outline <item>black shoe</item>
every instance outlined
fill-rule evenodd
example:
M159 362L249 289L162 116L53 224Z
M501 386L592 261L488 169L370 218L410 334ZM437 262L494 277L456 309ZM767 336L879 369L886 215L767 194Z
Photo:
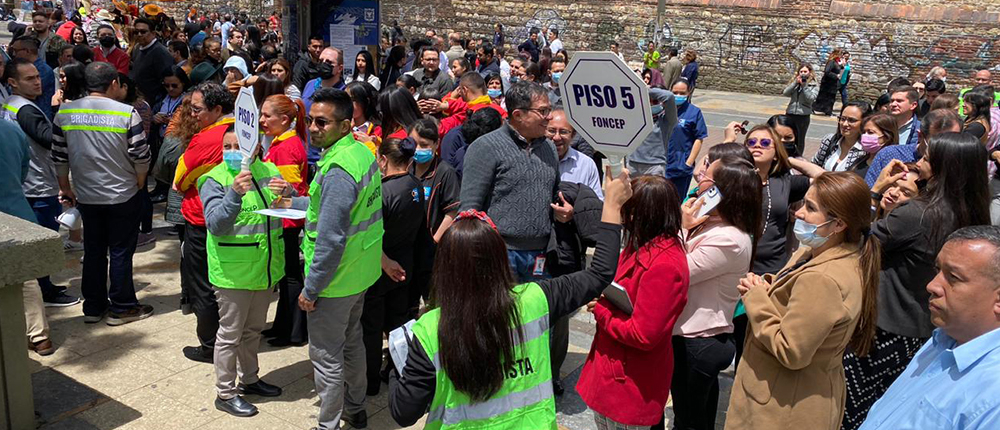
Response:
M561 382L561 380L557 379L553 379L552 383L553 387L553 391L555 395L560 396L564 394L565 390Z
M240 383L238 387L241 393L245 395L250 394L266 397L276 397L282 395L282 390L281 388L267 383L262 380L259 380L252 384L244 384Z
M149 305L138 305L124 312L110 312L107 321L107 325L112 326L118 326L145 319L153 314L153 307Z
M275 347L284 347L293 346L297 347L306 345L308 342L293 342L287 339L275 337L267 341L268 344Z
M361 410L358 414L354 415L350 415L345 412L342 415L342 420L349 424L353 428L358 429L362 429L367 428L368 421L367 420L367 414L365 410Z
M200 346L190 346L182 348L183 355L190 360L205 363L212 364L214 361L214 350L206 349Z
M261 332L261 336L265 338L272 338L279 337L279 334L277 330L272 325L272 328L266 329Z
M60 292L50 295L43 295L44 307L66 307L75 305L81 302L81 299L77 297L68 295L64 292Z
M369 379L366 390L366 396L377 396L380 391L380 385L381 385L379 381L373 381Z
M215 401L216 409L238 417L250 417L256 415L258 411L257 407L243 399L240 395L228 400L224 400L218 397Z
M150 196L150 202L155 204L156 203L161 203L166 201L167 200L167 196L166 192L161 194L155 194Z

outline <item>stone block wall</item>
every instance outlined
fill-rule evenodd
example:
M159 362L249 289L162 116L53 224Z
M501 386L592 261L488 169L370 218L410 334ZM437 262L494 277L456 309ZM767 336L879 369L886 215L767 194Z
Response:
M665 45L698 51L700 66L699 87L753 93L778 94L803 61L821 69L828 52L839 46L851 51L853 64L852 93L876 96L892 77L902 76L921 81L932 66L941 65L947 69L949 86L968 85L975 70L985 68L1000 71L1000 0L668 0L660 39ZM559 28L566 50L606 50L611 40L622 44L627 60L639 62L645 41L654 39L657 0L552 0L541 2L499 0L382 0L381 7L383 25L397 19L408 34L421 34L429 27L441 33L453 29L478 37L491 37L494 22L505 25L510 57L533 25Z

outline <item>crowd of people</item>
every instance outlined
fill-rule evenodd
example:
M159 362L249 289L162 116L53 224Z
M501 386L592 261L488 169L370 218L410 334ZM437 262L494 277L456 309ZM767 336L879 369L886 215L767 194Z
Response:
M850 63L844 50L833 50L817 86L812 65L802 64L782 93L790 99L787 113L755 125L737 121L726 126L724 142L702 150L709 131L694 98L698 73L697 53L670 49L665 60L651 43L642 58L654 128L616 177L571 123L557 84L570 58L557 28L532 29L514 53L499 23L490 38L476 39L460 32L407 35L392 24L375 52L361 51L346 75L344 51L313 35L304 52L280 52L279 19L188 14L182 30L154 4L138 10L85 10L64 20L57 12L36 11L30 28L18 28L3 61L4 107L0 133L5 163L0 192L3 211L52 229L68 228L67 252L82 250L83 322L123 325L150 317L155 309L138 301L131 267L136 247L151 245L154 205L160 205L181 245L179 308L196 317L195 344L177 352L191 360L214 364L217 409L242 418L259 412L248 396L279 397L283 389L261 380L257 356L262 338L275 347L308 346L319 401L318 428L367 427L366 400L388 382L390 415L404 427L426 416L426 428L556 428L555 398L565 391L559 374L568 348L570 314L585 306L596 321L596 333L576 388L601 429L665 428L664 407L672 398L675 429L715 429L722 371L736 364L726 429L993 428L999 425L1000 239L997 167L1000 163L1000 98L986 69L975 74L977 85L952 96L936 68L922 84L895 76L875 104L846 97ZM42 356L53 352L43 308L81 303L46 277L24 287L28 347ZM262 143L257 153L242 153L234 124L235 95L250 87L257 103ZM837 91L842 95L838 126L810 160L802 157L810 115L832 113ZM267 313L276 294L276 317L268 329Z

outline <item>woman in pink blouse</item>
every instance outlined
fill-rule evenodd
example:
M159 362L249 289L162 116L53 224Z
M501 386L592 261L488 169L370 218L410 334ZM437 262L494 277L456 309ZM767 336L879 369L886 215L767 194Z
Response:
M671 391L673 400L674 428L714 430L719 393L718 374L730 365L735 354L733 315L739 297L738 282L749 271L755 249L753 237L759 237L762 226L761 207L762 186L753 163L742 157L727 156L713 162L698 180L699 195L705 195L714 185L721 194L721 202L705 216L695 218L705 199L691 199L682 207L684 235L690 279L687 303L673 330L674 367Z

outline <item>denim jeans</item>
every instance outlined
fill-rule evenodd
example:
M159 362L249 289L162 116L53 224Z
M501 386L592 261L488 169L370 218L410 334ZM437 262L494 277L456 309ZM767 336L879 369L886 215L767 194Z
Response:
M34 213L39 225L52 230L58 232L60 225L56 219L62 214L62 207L57 196L36 198L28 197L27 199ZM64 289L54 285L51 281L49 276L36 278L44 298L48 298L61 292Z
M514 274L515 279L518 283L522 283L551 278L549 272L542 264L542 275L535 274L536 259L540 256L544 257L545 250L507 250L509 262Z

